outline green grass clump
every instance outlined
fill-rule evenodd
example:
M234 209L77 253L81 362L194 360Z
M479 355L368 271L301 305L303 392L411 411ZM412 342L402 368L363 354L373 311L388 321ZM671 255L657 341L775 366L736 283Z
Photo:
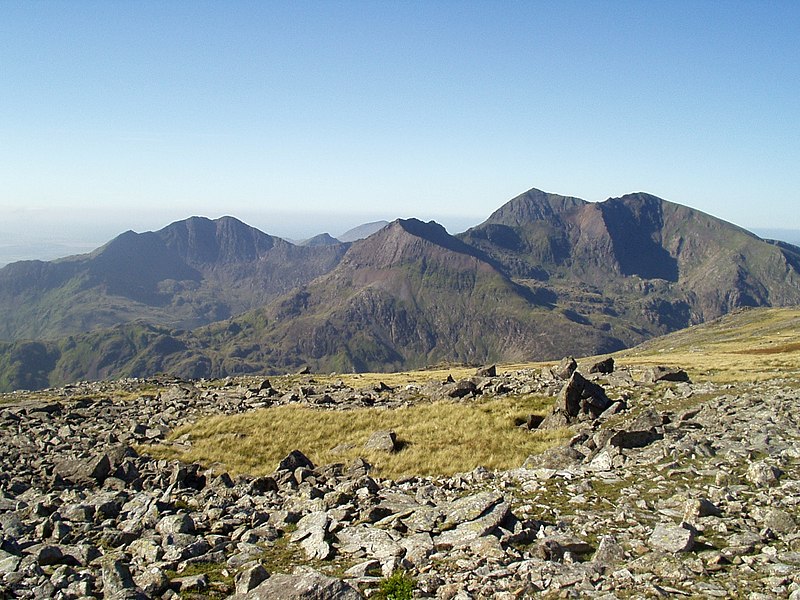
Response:
M378 592L371 597L378 600L411 600L415 584L414 579L404 571L398 569L390 576L384 579L380 582Z

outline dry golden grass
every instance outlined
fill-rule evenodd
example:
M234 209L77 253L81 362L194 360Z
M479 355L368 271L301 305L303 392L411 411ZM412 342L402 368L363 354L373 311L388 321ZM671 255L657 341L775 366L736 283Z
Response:
M800 377L800 308L775 308L744 310L705 324L658 338L635 348L615 354L615 360L621 365L651 366L658 364L678 366L687 370L694 379L718 382L758 381L779 377Z
M231 473L265 474L274 471L279 461L293 449L300 449L317 465L348 461L362 456L375 467L377 475L393 478L410 475L444 475L468 471L480 466L492 469L518 468L528 455L540 452L570 435L566 429L532 433L517 426L531 414L544 414L553 400L534 396L519 396L469 402L437 402L396 409L365 408L342 411L322 410L298 406L284 406L265 409L244 415L211 417L177 430L170 436L173 441L188 433L192 446L185 450L179 445L166 445L148 448L147 453L162 458L177 458L210 466L218 464ZM394 430L403 449L393 454L364 451L363 446L373 431Z

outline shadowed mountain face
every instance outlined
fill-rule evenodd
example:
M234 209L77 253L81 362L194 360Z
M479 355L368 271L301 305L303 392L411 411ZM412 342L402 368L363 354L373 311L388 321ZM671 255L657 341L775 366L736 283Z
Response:
M740 306L785 305L800 302L800 282L796 265L798 250L790 245L768 244L747 231L698 211L642 193L632 194L595 204L533 190L512 200L496 212L484 223L462 234L461 239L498 263L509 273L522 280L535 280L560 291L561 298L578 297L580 289L598 294L614 303L615 311L645 329L651 324L662 325L671 330L716 317ZM578 313L586 314L586 307L577 306Z
M250 227L229 216L214 220L194 217L170 225L159 231L142 233L126 232L93 253L50 262L32 261L13 263L0 270L0 310L5 317L0 324L0 339L49 338L80 333L137 320L180 328L192 328L227 318L263 304L271 299L332 269L342 257L348 246L340 243L318 247L299 247Z
M502 206L482 224L454 238L439 225L411 219L392 222L369 237L348 245L335 243L298 247L250 228L234 219L188 219L151 234L124 234L93 254L50 263L19 263L0 270L0 302L27 297L28 313L16 309L6 330L36 327L43 330L102 324L104 318L128 323L48 342L22 342L0 345L0 387L57 385L77 379L149 375L158 371L188 377L284 372L306 364L321 372L406 369L444 362L478 363L523 361L607 352L747 306L780 306L800 304L800 249L789 244L768 243L748 232L703 213L640 192L597 203L531 190ZM200 324L190 332L174 330L175 323L184 328ZM131 322L136 315L151 323Z

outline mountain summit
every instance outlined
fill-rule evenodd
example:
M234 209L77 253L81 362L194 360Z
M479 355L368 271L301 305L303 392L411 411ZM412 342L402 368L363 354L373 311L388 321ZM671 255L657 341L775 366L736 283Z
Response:
M157 232L125 232L92 253L49 262L27 261L10 264L0 270L0 311L5 317L0 323L0 340L47 338L77 334L136 320L187 329L224 319L262 305L275 297L328 271L339 262L348 246L340 243L321 247L301 247L264 233L230 216L212 220L200 216L170 224Z
M702 212L640 192L596 203L533 189L506 203L481 224L455 237L438 224L411 219L390 222L371 235L349 245L326 239L320 245L296 246L253 229L232 218L183 220L154 233L125 233L92 254L48 263L16 263L0 270L0 307L9 315L0 330L7 339L50 336L51 342L10 342L0 347L0 387L53 385L79 379L166 372L188 377L283 371L305 365L322 372L403 369L443 362L474 363L547 359L608 352L745 307L800 305L800 247L766 242L751 233Z

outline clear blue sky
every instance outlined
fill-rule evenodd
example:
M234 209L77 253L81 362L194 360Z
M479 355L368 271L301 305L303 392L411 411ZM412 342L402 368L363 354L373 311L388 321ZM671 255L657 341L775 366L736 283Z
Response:
M234 215L269 233L299 238L326 230L336 234L367 220L412 216L438 220L456 231L478 223L511 197L533 187L595 201L642 190L713 214L746 227L800 228L800 2L567 1L169 2L4 1L0 9L0 234L15 238L79 233L89 241L104 241L125 229L156 229L189 215Z

